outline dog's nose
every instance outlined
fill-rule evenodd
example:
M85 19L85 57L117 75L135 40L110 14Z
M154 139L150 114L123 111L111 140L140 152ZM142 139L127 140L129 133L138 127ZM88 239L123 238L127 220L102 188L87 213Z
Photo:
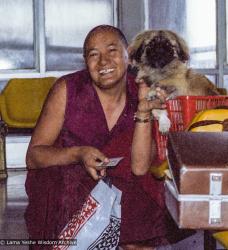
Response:
M162 33L159 33L158 36L154 37L147 46L146 49L146 57L148 64L154 68L162 68L169 63L174 59L175 59L175 53L174 46L170 43L168 39L162 36Z

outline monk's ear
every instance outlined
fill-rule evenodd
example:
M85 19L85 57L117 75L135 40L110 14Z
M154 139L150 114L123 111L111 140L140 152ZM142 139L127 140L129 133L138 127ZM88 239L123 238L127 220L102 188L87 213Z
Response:
M132 46L128 46L127 49L127 50L129 57L133 49Z
M127 50L128 54L128 59L130 65L132 62L131 56L133 52L133 47L132 46L128 46Z

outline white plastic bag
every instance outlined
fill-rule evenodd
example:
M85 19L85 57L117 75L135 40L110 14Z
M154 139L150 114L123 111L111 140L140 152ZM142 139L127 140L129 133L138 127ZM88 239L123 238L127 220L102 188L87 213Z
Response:
M113 185L108 185L101 179L91 192L83 206L81 211L72 218L60 234L58 242L64 241L64 243L71 240L76 240L74 245L68 244L70 245L57 245L52 248L54 249L63 250L67 249L68 250L114 250L118 247L120 233L121 211L121 206L120 204L122 192Z

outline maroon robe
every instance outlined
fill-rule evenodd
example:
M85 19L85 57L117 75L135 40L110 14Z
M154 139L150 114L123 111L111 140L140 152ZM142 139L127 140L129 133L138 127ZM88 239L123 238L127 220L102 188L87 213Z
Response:
M125 107L116 124L111 131L109 131L103 110L100 102L87 71L83 70L69 75L63 76L60 80L64 79L67 83L67 102L63 127L55 143L57 147L82 146L92 146L97 148L104 152L108 157L113 157L124 156L124 158L114 170L108 170L107 174L111 177L112 183L122 191L122 217L120 243L128 243L146 241L152 246L170 243L185 237L184 230L179 230L168 214L164 202L164 190L162 181L155 180L153 176L149 173L143 176L138 177L131 172L130 161L130 157L132 138L134 127L133 115L137 108L137 88L133 78L129 74L127 78L127 99ZM29 203L25 215L28 231L31 239L56 239L63 228L70 219L81 207L87 196L96 183L87 173L82 165L78 164L72 164L67 166L53 166L45 169L33 170L29 170L26 182L26 189L29 199Z

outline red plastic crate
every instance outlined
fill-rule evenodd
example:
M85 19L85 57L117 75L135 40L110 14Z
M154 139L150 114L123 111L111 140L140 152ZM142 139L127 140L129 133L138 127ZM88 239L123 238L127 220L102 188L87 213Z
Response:
M171 121L171 126L170 131L184 131L190 123L194 116L199 112L203 110L212 108L220 106L228 106L228 96L180 96L175 99L167 101L167 109L169 117ZM158 160L161 161L165 160L166 154L167 136L160 133L158 129L158 124L155 120L154 126L154 130L156 142L157 146Z

